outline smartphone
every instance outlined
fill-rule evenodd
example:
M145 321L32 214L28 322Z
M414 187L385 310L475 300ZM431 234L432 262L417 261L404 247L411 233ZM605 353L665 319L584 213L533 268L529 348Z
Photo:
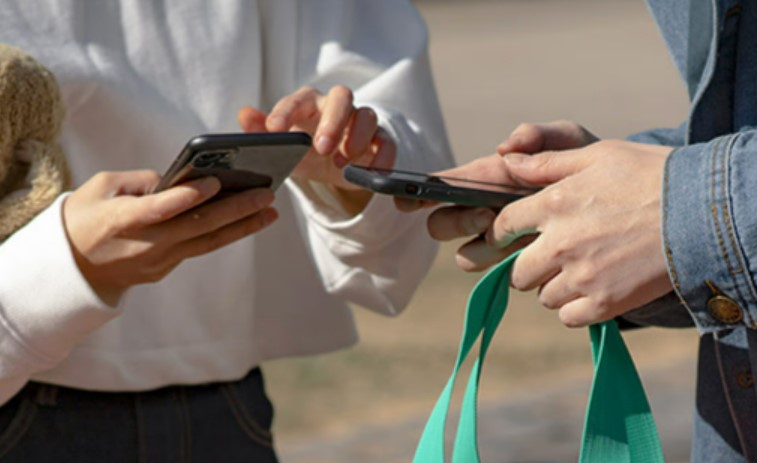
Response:
M187 181L201 177L214 176L218 178L223 192L236 192L254 188L268 188L276 190L291 173L310 148L312 141L310 136L303 132L278 132L276 133L241 133L207 134L194 137L188 141L178 156L162 177L154 192L158 192Z
M443 176L430 175L422 173L355 165L348 165L343 169L344 178L348 181L372 191L379 193L402 197L452 203L468 206L493 208L500 209L509 203L537 191L535 189L496 184Z

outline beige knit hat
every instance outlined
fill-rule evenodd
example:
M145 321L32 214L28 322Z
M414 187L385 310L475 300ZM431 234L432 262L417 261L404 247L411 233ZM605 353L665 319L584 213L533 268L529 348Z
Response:
M54 201L56 197L70 185L70 177L62 150L56 142L62 123L64 111L58 85L52 73L34 59L17 48L0 44L0 241L4 240Z

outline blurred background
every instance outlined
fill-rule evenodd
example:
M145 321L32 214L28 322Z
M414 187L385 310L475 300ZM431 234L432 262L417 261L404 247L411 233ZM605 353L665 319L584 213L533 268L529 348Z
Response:
M519 123L568 119L578 121L602 138L617 138L652 127L677 125L686 117L686 95L654 23L642 0L419 0L414 2L427 22L431 36L430 51L438 91L456 159L461 163L490 153ZM454 266L454 251L461 243L443 244L435 265L404 315L389 320L356 308L361 343L353 349L312 358L277 361L267 365L269 391L276 406L275 426L282 463L355 462L410 462L429 411L450 374L457 350L467 296L480 275L463 273ZM533 294L515 294L491 350L483 373L480 406L480 448L484 462L576 462L592 369L587 331L563 328L553 313L539 306ZM694 330L643 329L624 334L647 389L668 461L688 461L697 336Z

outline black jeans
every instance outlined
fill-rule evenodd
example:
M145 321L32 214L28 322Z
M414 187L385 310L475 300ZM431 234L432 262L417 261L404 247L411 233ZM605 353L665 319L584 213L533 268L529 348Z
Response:
M0 462L58 462L159 463L250 462L277 463L270 432L273 410L265 392L260 369L254 369L241 381L195 386L178 386L137 393L114 393L92 392L35 383L30 383L10 401L0 408Z

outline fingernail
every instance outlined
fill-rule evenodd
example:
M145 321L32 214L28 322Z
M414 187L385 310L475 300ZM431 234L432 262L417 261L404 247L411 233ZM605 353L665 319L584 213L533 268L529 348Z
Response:
M253 206L257 209L262 209L266 207L272 203L274 199L274 196L271 190L267 189L256 189L252 191L252 202Z
M315 147L317 152L323 155L329 154L334 148L335 143L333 139L327 136L323 135L316 140Z
M278 218L278 214L276 210L272 208L269 208L262 211L261 210L263 224L266 226L273 222Z
M510 165L517 165L522 164L527 161L528 156L523 154L515 153L507 153L503 158L506 163Z

